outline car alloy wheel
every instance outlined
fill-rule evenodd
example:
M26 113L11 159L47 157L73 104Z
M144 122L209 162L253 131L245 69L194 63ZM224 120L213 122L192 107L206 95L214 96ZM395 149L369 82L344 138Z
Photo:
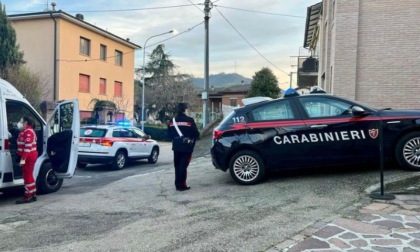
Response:
M235 160L233 167L234 172L237 177L244 181L251 181L255 179L258 176L259 172L259 165L256 159L250 156L241 156Z
M154 148L153 149L150 156L149 155L148 161L151 165L152 164L156 163L158 159L159 153L158 149L156 147Z
M416 167L420 168L420 137L416 137L418 138L413 138L406 142L406 143L403 148L403 155L406 162L415 167Z
M121 151L117 151L116 156L115 154L114 160L112 164L112 168L115 170L119 170L123 169L126 163L126 156L125 152L120 150Z
M256 184L262 180L265 174L265 167L264 163L261 158L256 152L252 151L244 150L245 151L240 151L233 156L230 163L229 167L231 175L237 182L241 184L246 185Z
M118 168L123 168L125 163L125 158L124 154L119 154L117 157L117 164Z
M396 146L395 152L395 156L397 161L400 166L408 170L420 171L420 132L410 132L400 138Z

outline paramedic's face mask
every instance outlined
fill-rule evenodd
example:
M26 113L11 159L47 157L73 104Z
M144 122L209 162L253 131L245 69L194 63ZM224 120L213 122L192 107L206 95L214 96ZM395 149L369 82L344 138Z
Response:
M23 123L22 122L18 122L17 125L18 129L21 130L23 129Z
M26 123L27 122L22 121L24 120L22 119L18 122L17 126L19 130L21 130L25 127Z

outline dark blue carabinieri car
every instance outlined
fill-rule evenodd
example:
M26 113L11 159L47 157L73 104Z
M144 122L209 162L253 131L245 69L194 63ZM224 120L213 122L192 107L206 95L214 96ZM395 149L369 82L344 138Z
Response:
M235 110L221 122L219 126L213 131L212 161L216 168L225 171L229 170L233 178L240 184L256 184L262 180L267 170L293 169L320 166L343 165L366 163L379 163L380 157L379 146L382 133L385 161L396 160L401 167L411 170L420 171L420 110L408 110L376 109L358 102L326 94L310 94L299 96L294 96L251 103ZM255 100L259 98L249 98Z

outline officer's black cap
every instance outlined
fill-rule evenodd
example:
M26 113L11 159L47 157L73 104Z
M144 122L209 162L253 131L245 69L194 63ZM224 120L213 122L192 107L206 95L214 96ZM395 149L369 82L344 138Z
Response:
M179 103L178 106L178 111L184 111L188 108L188 104L186 103Z

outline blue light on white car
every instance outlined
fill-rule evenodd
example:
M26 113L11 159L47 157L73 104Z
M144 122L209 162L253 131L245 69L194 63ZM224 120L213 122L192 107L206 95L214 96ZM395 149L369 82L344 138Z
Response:
M131 122L129 121L119 121L118 120L117 125L122 126L131 126Z

